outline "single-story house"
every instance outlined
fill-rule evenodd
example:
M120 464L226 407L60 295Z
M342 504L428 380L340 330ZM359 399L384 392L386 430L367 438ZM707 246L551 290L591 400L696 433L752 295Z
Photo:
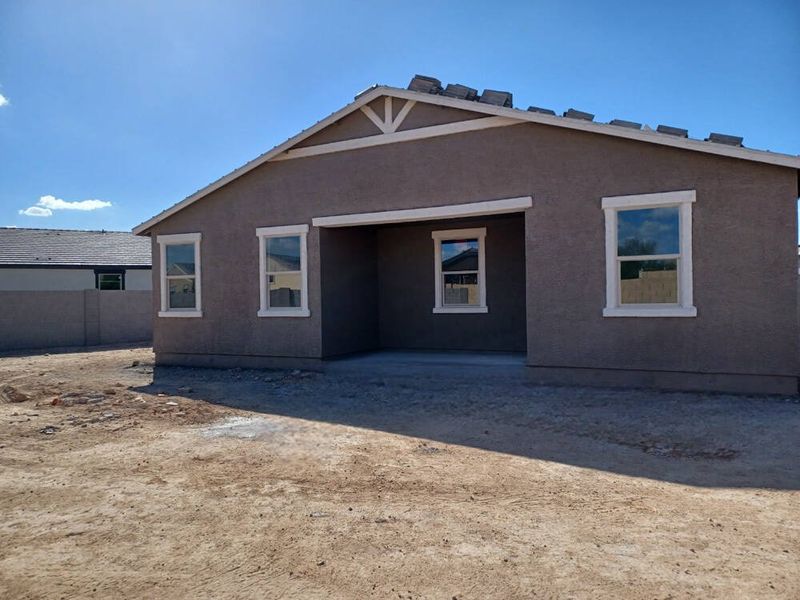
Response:
M145 240L127 232L15 228L0 228L0 291L59 291L92 289L105 290L152 290L152 284L150 244Z
M513 109L511 93L442 84L434 78L416 76L407 89L377 85L357 95L354 102L133 229L152 238L156 362L160 364L228 366L314 366L327 358L384 348L399 349L524 352L532 379L545 382L789 393L798 391L797 214L799 156L743 148L741 138L713 133L703 140L690 138L685 130L660 124L655 130L626 120L596 123L593 115L571 109L558 116L551 109Z
M152 316L150 310L152 293L151 250L149 241L125 232L8 228L0 228L0 351L41 348L85 346L150 340L152 335Z

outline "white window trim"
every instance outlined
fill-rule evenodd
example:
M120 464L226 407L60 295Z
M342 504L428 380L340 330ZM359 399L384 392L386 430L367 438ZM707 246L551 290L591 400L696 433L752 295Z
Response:
M256 233L259 243L259 279L260 301L257 317L310 317L310 312L308 306L308 276L307 253L307 235L310 228L307 224L297 225L266 227L256 228ZM288 236L300 236L301 284L301 306L297 308L268 308L268 302L266 264L266 239L273 237L285 237Z
M606 271L606 306L603 311L603 317L696 317L697 313L693 298L692 235L692 205L696 200L696 190L680 191L602 198L602 205L605 215ZM669 206L679 207L680 237L680 254L672 256L678 258L678 304L620 304L620 291L617 231L617 214L619 210L656 208Z
M202 317L202 298L200 249L201 233L194 233L161 235L157 236L157 242L160 247L160 287L161 309L158 313L158 317L197 318ZM195 289L196 307L191 309L169 308L169 296L166 272L166 246L172 245L190 244L194 244L195 274Z
M485 246L486 228L475 228L471 229L465 229L433 231L431 235L434 243L435 293L435 303L432 313L437 314L455 314L488 313L488 307L486 301L486 289ZM443 288L441 242L456 239L463 239L465 238L477 238L479 243L478 262L479 305L473 306L443 305Z

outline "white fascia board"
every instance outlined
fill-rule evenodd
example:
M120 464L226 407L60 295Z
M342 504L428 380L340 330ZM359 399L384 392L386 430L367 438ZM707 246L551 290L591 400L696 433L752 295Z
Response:
M477 216L520 212L532 206L532 196L521 197L464 204L364 213L360 213L312 218L312 224L317 227L343 227L386 224Z
M387 95L399 98L412 99L437 105L516 119L523 121L595 133L724 156L800 169L800 156L739 147L687 138L682 138L652 131L630 129L613 125L503 107L437 95L415 92L404 89L383 86L376 89Z
M137 226L132 230L134 234L141 235L154 225L179 211L200 199L268 161L275 156L285 151L330 125L377 98L385 94L385 87L376 87L358 96L355 101L349 104L296 135L242 166L189 196L183 200L148 220Z
M143 234L154 225L235 179L278 156L307 138L379 97L385 95L398 98L515 119L521 122L528 122L607 135L711 154L782 166L800 170L800 156L737 147L685 138L680 138L651 131L628 129L607 124L591 122L497 106L387 86L376 86L356 97L354 101L307 129L184 199L166 210L132 229L134 234Z

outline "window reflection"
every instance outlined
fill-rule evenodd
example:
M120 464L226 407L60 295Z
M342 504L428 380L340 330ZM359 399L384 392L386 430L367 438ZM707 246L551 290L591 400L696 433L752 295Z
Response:
M444 295L443 302L447 305L476 305L479 303L478 290L478 278L477 273L467 274L450 274L446 273L444 276Z
M673 259L665 260L635 261L624 261L620 263L620 300L622 304L673 304L678 302L678 289L677 260Z
M195 282L194 278L173 278L168 280L169 286L169 308L195 308Z
M475 239L458 239L456 240L442 240L441 245L443 288L442 305L478 305L480 300L478 287L479 251L479 241Z
M296 271L300 271L300 236L288 236L286 237L272 237L266 239L267 265L267 272Z
M301 274L299 273L278 273L268 275L269 306L275 308L299 308L301 305Z
M267 287L267 308L302 308L301 236L284 236L282 237L269 237L265 239Z
M621 210L617 212L618 256L637 256L675 254L680 253L679 242L679 207L674 207L631 210Z
M442 272L465 271L478 271L478 239L467 239L465 240L450 240L441 242L442 266Z
M171 244L166 247L166 274L169 276L190 275L194 275L195 271L195 261L194 244Z

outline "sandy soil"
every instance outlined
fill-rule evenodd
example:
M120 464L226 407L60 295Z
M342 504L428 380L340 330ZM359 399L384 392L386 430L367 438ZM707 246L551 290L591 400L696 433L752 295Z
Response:
M0 358L0 598L434 598L462 600L492 598L799 598L800 592L800 405L796 399L536 387L520 382L410 372L397 375L155 369L149 349L126 349L100 352Z

